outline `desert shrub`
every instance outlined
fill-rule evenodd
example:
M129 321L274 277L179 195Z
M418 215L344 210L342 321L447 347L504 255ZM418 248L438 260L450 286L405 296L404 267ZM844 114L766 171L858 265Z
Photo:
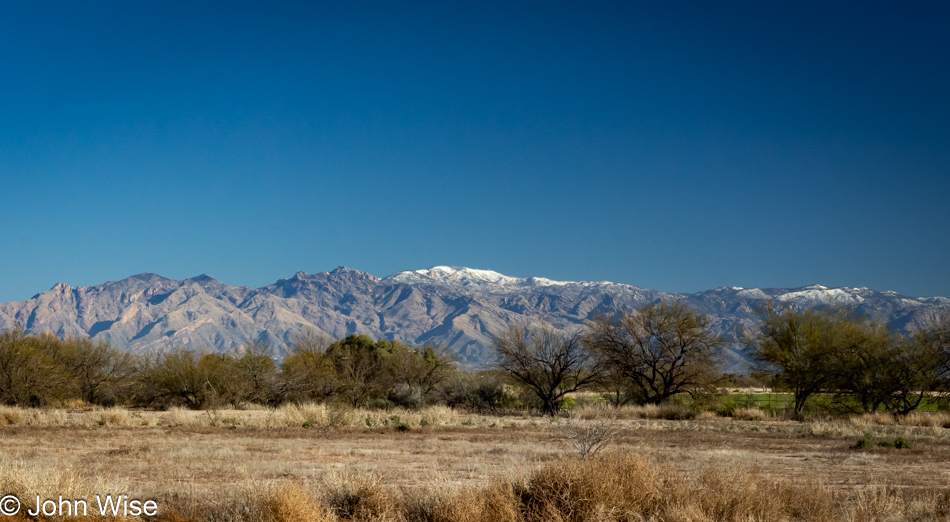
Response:
M893 442L893 447L897 449L913 449L914 445L912 442L905 439L901 437L897 437Z
M426 402L424 391L422 388L402 383L397 385L389 394L388 399L390 403L398 407L414 409L419 409L425 406Z
M707 411L714 411L717 415L724 416L732 416L733 412L738 408L748 406L743 403L742 396L734 395L720 395L710 404L703 409Z
M555 424L555 428L567 442L569 446L575 450L582 460L595 455L611 444L620 430L616 414L605 407L585 409L584 415L576 415L573 411L569 413L564 421Z
M101 425L105 425L126 426L130 424L131 419L127 410L120 408L111 408L107 409L101 410L97 423Z
M899 449L914 449L914 443L902 437L898 437L892 440L890 439L881 439L876 441L872 440L868 435L860 439L853 445L850 448L854 450L867 450L872 449L875 447Z
M399 514L403 511L403 504L400 498L391 490L383 486L379 477L372 475L355 477L349 476L329 478L325 484L324 502L333 514L343 520L390 520L399 518Z
M739 420L760 421L768 418L768 414L763 410L756 408L736 408L731 415L733 419Z
M560 410L570 410L576 407L577 402L575 398L570 396L565 396L560 400L558 405Z
M442 387L441 391L445 405L474 412L484 412L488 413L500 410L522 408L523 404L512 392L511 388L505 384L499 375L493 372L481 372L476 374L459 372Z
M624 453L615 453L584 460L569 460L548 465L532 474L520 493L524 520L558 520L566 522L596 520L699 520L734 521L757 520L830 520L836 515L835 499L827 489L816 485L799 486L794 484L764 480L756 469L739 466L728 469L708 468L696 475L688 475L672 468L654 465L649 459Z
M670 403L664 403L659 406L655 413L655 418L670 420L690 420L695 418L698 413L696 409L685 405Z
M916 411L902 416L900 415L892 417L895 422L902 426L937 427L950 427L950 414L942 412L924 412Z
M385 410L390 410L396 407L396 406L393 402L386 398L380 397L375 397L368 401L369 402L365 406L370 409ZM349 404L345 402L341 403L336 403L344 406L342 407L353 407Z
M0 425L17 425L21 423L23 419L23 411L18 407L0 406Z
M398 415L394 415L390 417L388 424L393 427L398 431L406 432L411 430L411 425L407 422L402 421Z
M436 522L513 522L522 520L520 496L511 482L492 481L486 487L466 489L428 501L416 502L407 510L407 519Z
M616 453L585 460L568 460L548 465L532 474L521 494L525 519L540 521L548 520L581 521L596 519L597 515L606 512L623 512L633 514L647 514L656 509L657 501L663 494L656 470L647 458L635 456L625 453Z
M726 470L711 468L702 471L697 484L691 490L692 502L683 498L682 503L688 505L694 502L698 505L700 511L712 520L778 520L783 518L784 505L775 501L771 485L767 482L763 482L756 471L739 466Z
M264 512L263 521L268 522L331 522L336 519L331 512L323 506L309 490L300 484L296 482L274 490L268 494L263 503Z

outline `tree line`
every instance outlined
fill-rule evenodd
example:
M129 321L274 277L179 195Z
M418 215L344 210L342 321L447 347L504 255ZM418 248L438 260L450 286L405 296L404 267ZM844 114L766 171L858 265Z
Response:
M557 414L574 391L593 390L611 404L660 404L680 394L699 399L712 396L723 383L721 349L727 341L711 332L709 319L680 301L664 301L593 319L577 330L569 333L544 323L513 325L496 335L491 346L496 359L495 371L463 372L445 347L436 346L411 347L402 342L357 335L334 341L312 334L300 336L280 364L270 356L269 346L252 342L231 354L175 350L165 353L135 354L121 351L104 342L76 337L61 339L52 334L26 334L19 328L0 332L0 404L38 407L76 404L133 406L159 408L174 406L202 409L255 403L272 407L285 402L332 402L354 407L417 407L438 403L475 410L532 407L550 415ZM768 302L756 333L739 336L760 371L794 397L793 414L801 415L809 399L819 394L832 397L840 411L887 411L903 415L921 406L928 397L945 400L950 394L950 314L909 336L892 333L885 324L869 321L839 307L800 310Z
M119 404L143 407L163 408L173 406L203 409L250 403L274 405L290 401L337 401L353 406L397 406L418 407L439 399L439 385L457 372L455 361L444 348L433 346L412 348L401 342L355 335L334 342L312 335L302 336L279 366L268 354L269 346L251 342L233 355L177 349L166 353L134 354L121 351L105 342L76 337L60 338L50 333L26 335L20 328L0 332L0 404L37 407L83 404L107 406Z
M546 324L511 326L492 343L501 369L522 386L532 390L545 413L556 414L568 394L584 389L601 391L612 404L659 404L678 394L687 394L695 398L709 397L723 381L721 351L726 339L711 333L709 319L678 300L644 305L638 309L592 319L581 332L563 333ZM800 417L809 398L821 393L832 396L837 411L868 412L882 410L903 415L918 408L929 397L947 402L950 391L950 314L909 336L895 334L884 324L857 316L847 309L835 306L802 310L770 302L765 305L757 333L738 336L761 373L770 376L774 384L789 391L794 397L793 415Z

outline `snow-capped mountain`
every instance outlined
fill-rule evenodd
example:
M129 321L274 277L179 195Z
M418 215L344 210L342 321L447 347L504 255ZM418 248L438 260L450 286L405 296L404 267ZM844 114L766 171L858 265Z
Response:
M558 286L573 284L580 284L585 285L589 283L565 282L536 277L520 278L507 276L491 270L483 270L460 267L437 266L427 269L401 272L385 277L383 281L396 283L446 285L491 292L505 292L517 287Z
M311 331L337 339L353 333L401 340L413 345L441 342L457 352L464 363L475 368L490 363L490 336L510 324L543 319L562 329L577 328L596 315L613 313L663 299L681 299L710 318L713 330L735 340L738 331L754 329L759 319L758 308L769 298L803 307L839 303L853 307L857 313L888 323L894 328L906 332L927 324L950 307L950 300L942 297L914 298L862 288L829 288L818 285L789 289L719 288L693 294L669 293L609 282L563 282L538 277L514 278L488 270L440 266L428 269L400 272L381 279L343 266L327 273L308 274L303 272L261 288L230 286L205 275L179 281L144 273L116 282L74 288L62 283L25 301L0 304L0 329L20 325L30 333L48 331L61 335L86 335L132 351L165 350L175 347L226 351L252 340L269 342L280 357L303 331ZM724 350L734 370L746 365L741 346L734 344Z

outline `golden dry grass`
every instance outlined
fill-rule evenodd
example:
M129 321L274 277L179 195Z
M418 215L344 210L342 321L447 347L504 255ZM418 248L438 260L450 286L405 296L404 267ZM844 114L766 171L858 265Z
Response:
M321 405L299 405L267 410L193 412L188 410L153 412L118 409L46 410L0 408L0 494L83 497L98 492L119 492L159 500L161 521L228 520L238 521L349 520L495 521L566 520L940 520L950 516L950 432L937 414L899 419L865 416L801 423L751 415L666 420L651 407L624 413L611 453L583 462L573 459L556 426L547 419L472 415L443 408L414 411L339 410ZM883 439L904 438L915 443L912 450L877 448L860 451L848 449L860 438Z
M274 489L262 499L263 509L263 514L262 518L264 522L330 522L337 519L314 495L314 493L298 482L293 482Z

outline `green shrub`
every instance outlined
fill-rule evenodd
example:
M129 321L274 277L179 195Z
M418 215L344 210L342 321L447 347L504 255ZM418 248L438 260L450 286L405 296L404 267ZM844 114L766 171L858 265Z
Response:
M894 447L897 449L913 449L913 443L899 436L894 442Z
M867 450L875 447L898 449L913 449L914 445L912 442L902 437L898 437L893 440L886 440L888 439L878 440L875 444L869 437L865 436L860 439L853 445L850 448L854 450Z
M574 397L566 396L561 399L560 404L560 409L565 410L570 410L575 407L577 402Z

